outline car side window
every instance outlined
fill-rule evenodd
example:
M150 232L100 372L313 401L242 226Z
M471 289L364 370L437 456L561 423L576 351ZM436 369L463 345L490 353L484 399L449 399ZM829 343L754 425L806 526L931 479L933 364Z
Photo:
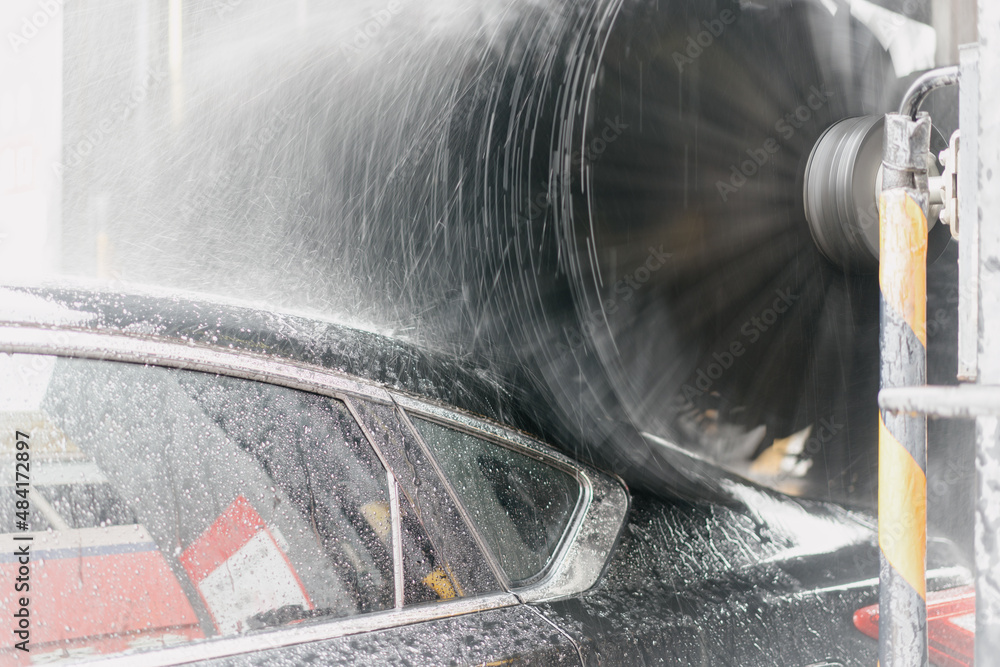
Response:
M565 532L581 493L581 486L574 476L551 465L483 438L424 419L414 418L414 425L440 466L497 561L515 586L527 584L545 570Z
M434 547L420 519L404 494L400 491L400 510L404 580L404 604L408 605L426 602L449 600L464 596L465 592L448 563Z
M396 478L399 488L404 579L404 604L409 604L488 594L503 590L481 548L433 463L397 407L355 399L352 406L375 444L384 455Z
M0 458L11 472L0 502L5 539L31 537L32 657L49 661L96 653L114 653L250 632L318 618L338 618L394 607L389 476L343 402L283 387L198 372L122 363L23 355L1 355L0 370L35 369L28 373L3 372L18 387L0 392ZM30 453L30 509L24 523L17 523L13 482L16 431ZM0 608L13 612L16 602L13 588L0 591ZM0 575L13 582L18 563L0 558Z

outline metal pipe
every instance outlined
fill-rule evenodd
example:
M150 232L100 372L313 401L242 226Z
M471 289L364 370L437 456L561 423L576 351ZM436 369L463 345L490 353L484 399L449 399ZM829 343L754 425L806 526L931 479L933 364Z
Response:
M960 68L961 84L959 98L959 124L962 134L959 147L958 164L958 213L959 227L958 366L957 379L966 382L975 382L978 376L979 268L979 230L976 191L978 187L979 77L979 45L963 45L960 51Z
M919 413L934 417L966 419L970 418L991 416L1000 417L1000 386L963 385L958 387L952 386L932 386L883 389L879 394L879 405L881 409L890 412Z
M917 78L904 95L900 108L899 113L915 120L924 101L933 91L941 87L959 84L959 68L955 66L950 66L929 71Z
M879 198L880 224L879 279L881 290L880 339L880 377L882 390L926 385L926 269L928 224L927 163L925 158L930 146L931 117L921 112L915 119L907 114L888 114L885 127L883 190ZM879 422L878 521L880 554L879 623L879 657L882 667L924 667L928 662L926 606L926 416L882 411ZM919 107L919 92L913 102Z

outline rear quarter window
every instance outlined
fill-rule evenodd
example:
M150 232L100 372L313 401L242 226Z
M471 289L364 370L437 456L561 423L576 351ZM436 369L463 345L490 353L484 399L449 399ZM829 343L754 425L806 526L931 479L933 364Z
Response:
M554 466L475 435L427 420L415 417L413 424L442 469L480 534L514 586L528 584L542 574L551 560L565 533L581 494L581 486L573 475Z

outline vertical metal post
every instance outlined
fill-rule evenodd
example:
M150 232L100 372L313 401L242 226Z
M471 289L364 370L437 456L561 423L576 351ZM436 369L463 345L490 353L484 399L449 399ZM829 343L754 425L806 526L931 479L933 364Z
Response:
M960 48L960 86L959 126L962 132L958 158L959 284L958 367L957 378L964 382L975 382L978 376L979 298L979 232L977 199L979 162L978 154L979 62L979 44L966 44Z
M926 277L928 196L926 155L929 151L931 124L928 114L887 114L885 129L883 190L880 196L880 257L879 278L881 291L880 364L882 388L922 386L926 383ZM881 667L928 665L926 614L926 417L880 411L879 428L878 507L880 556L879 627L879 657ZM919 95L906 99L914 111L919 107Z
M979 331L978 382L987 385L1000 385L1000 112L1000 89L996 86L1000 78L1000 3L995 0L979 0L980 72L978 137L969 138L978 141L979 160L978 177L978 217L973 222L979 223ZM994 665L1000 657L1000 482L1000 433L996 416L977 420L977 452L976 461L978 494L975 517L976 605L976 665Z

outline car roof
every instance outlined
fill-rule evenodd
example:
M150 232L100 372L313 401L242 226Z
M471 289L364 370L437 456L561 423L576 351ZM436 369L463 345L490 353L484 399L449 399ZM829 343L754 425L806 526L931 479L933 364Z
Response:
M316 315L280 311L270 307L219 299L205 295L143 287L116 289L84 283L60 283L43 285L0 285L0 327L21 326L87 332L144 340L171 342L231 352L240 352L312 366L469 413L538 438L578 460L624 477L633 490L641 489L657 495L688 500L734 501L725 485L734 481L733 475L673 445L666 447L653 445L625 421L611 425L600 439L588 442L591 433L579 433L578 424L568 424L541 381L523 366L504 363L502 373L448 353L428 349L400 338L333 321Z
M500 375L454 355L427 349L402 339L311 315L294 313L180 292L157 292L138 289L119 290L63 285L55 286L0 286L0 326L22 326L83 331L148 340L158 340L253 354L317 367L479 415L501 424L542 437L550 436L543 400L528 377L514 378Z

